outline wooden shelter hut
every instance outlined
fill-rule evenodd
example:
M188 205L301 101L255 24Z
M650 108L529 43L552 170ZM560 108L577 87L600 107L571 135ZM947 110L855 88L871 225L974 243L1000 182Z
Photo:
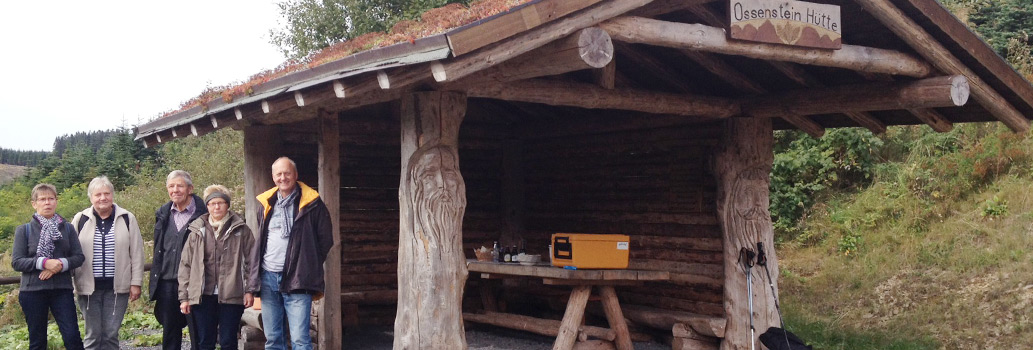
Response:
M524 241L531 253L545 253L550 234L558 232L621 233L631 237L630 268L669 272L669 280L616 287L622 315L637 327L659 329L673 336L675 349L749 349L747 279L737 261L741 247L774 246L767 198L774 129L798 129L819 138L827 128L862 127L881 134L890 125L924 124L943 133L956 123L1000 121L1016 132L1027 132L1033 109L1033 87L969 29L934 0L816 0L839 8L841 36L838 50L729 39L729 20L736 16L728 0L531 0L501 13L446 32L356 54L249 87L248 95L207 102L139 126L136 138L150 146L227 127L243 130L247 198L271 187L269 165L284 154L297 160L301 181L316 185L335 219L335 247L326 264L327 296L318 316L320 349L340 349L342 327L359 323L396 323L395 349L464 349L463 312L476 316L481 281L466 268L473 248ZM759 332L779 323L765 277L753 270L753 320ZM803 36L784 26L772 29L779 36ZM768 252L769 269L779 271L774 250ZM254 225L255 201L249 201L247 220Z

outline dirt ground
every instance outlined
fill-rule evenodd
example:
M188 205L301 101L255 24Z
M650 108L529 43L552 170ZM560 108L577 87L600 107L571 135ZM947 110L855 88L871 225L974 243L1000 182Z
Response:
M479 326L467 330L468 350L551 350L553 338L502 328L487 326ZM392 350L393 330L389 325L382 327L373 327L351 328L344 335L342 350ZM636 342L633 347L637 350L669 350L670 346L655 342ZM130 347L127 342L123 340L121 349L136 350L160 350L161 346L149 347ZM189 349L189 343L184 341L184 349Z

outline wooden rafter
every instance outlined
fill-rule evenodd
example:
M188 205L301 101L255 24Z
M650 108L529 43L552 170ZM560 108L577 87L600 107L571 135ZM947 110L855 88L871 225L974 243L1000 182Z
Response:
M656 0L650 4L642 7L631 12L630 15L644 17L653 17L679 11L688 9L692 7L696 7L709 2L713 0Z
M639 17L619 17L605 22L599 25L616 40L628 42L743 56L757 59L783 61L864 71L918 77L926 77L933 73L933 68L923 60L898 51L850 45L844 45L838 50L822 50L771 44L734 41L727 40L724 29L698 24L690 24L662 21Z
M887 0L856 0L860 5L908 44L919 54L940 70L949 74L957 74L965 76L970 82L974 99L994 116L1014 131L1023 133L1028 131L1031 123L1003 97L941 44L913 20L906 15L898 8Z
M795 64L784 62L768 62L775 68L794 81L805 87L820 88L826 85ZM882 122L870 114L865 112L844 112L843 114L858 124L876 134L880 134L886 132L886 125Z
M653 82L661 82L674 88L679 92L687 93L695 90L685 80L680 78L681 74L674 71L669 65L665 64L656 58L632 47L627 43L617 43L617 47L622 57L627 58L627 64L647 72Z
M441 63L441 70L447 74L447 81L455 81L473 73L508 60L542 46L557 39L567 36L581 29L589 27L642 6L651 2L651 0L615 0L597 4L566 17L543 24L513 37L508 40L487 46L465 55L460 56L450 61Z
M728 83L737 89L752 94L764 94L769 92L764 88L734 67L710 55L704 53L688 50L683 50L683 54L703 67L720 79ZM809 118L799 115L785 115L780 117L815 138L820 138L825 132L824 128Z

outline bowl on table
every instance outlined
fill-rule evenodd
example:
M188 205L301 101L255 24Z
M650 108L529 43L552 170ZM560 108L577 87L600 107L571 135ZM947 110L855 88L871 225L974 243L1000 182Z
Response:
M541 261L541 255L537 254L520 254L517 258L518 262L523 265L535 265Z

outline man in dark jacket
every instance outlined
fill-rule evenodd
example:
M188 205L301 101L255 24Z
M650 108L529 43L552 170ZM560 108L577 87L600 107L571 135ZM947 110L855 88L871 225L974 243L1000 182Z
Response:
M182 346L182 327L189 325L192 349L197 350L197 343L194 339L195 332L192 323L180 312L178 294L178 271L182 250L186 240L189 223L207 212L207 208L202 199L193 193L192 178L188 172L181 170L175 170L168 175L166 185L170 201L156 211L155 216L153 264L151 270L149 293L151 300L155 301L154 316L163 327L162 349L167 350L180 350Z
M265 350L286 350L286 338L283 327L286 318L293 350L311 350L312 346L309 331L311 304L314 298L320 298L324 289L324 273L323 264L333 244L331 220L328 210L316 191L303 183L297 182L297 165L289 158L281 157L272 164L272 177L277 186L256 197L263 207L258 216L260 220L259 236L252 253L246 292L260 295L262 303L262 318L266 340Z

